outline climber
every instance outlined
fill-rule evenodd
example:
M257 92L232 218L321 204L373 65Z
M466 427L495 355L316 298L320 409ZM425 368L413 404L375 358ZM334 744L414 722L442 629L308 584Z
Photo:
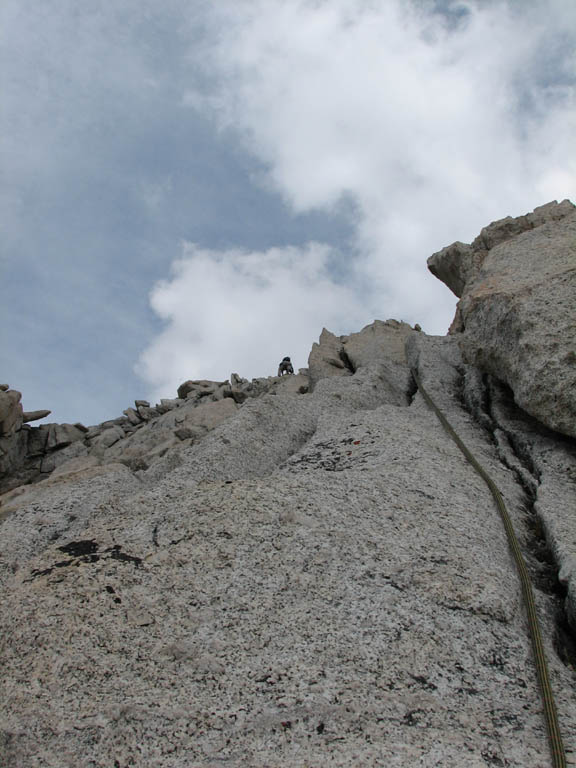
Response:
M278 372L279 377L285 374L294 374L294 370L291 362L290 357L284 357L279 365Z

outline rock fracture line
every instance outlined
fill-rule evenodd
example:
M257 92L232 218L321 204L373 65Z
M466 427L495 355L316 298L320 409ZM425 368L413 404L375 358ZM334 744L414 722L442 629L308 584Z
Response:
M456 444L467 460L487 485L493 497L503 522L510 549L517 569L521 584L538 679L540 687L554 768L566 768L566 756L558 721L557 711L548 671L548 667L544 650L531 581L513 526L511 519L502 496L496 484L467 447L422 384L417 373L414 369L412 372L418 388L427 404L435 413L446 432Z

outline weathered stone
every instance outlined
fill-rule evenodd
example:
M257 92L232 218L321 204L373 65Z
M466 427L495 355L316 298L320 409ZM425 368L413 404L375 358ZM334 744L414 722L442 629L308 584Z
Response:
M149 467L149 462L141 456L136 456L134 457L123 457L119 458L119 461L126 466L133 472L141 472L146 471Z
M126 415L129 422L133 425L139 425L142 420L139 414L133 408L128 408L122 412Z
M121 426L116 425L104 430L94 441L93 444L93 448L105 449L110 447L126 436Z
M0 493L9 490L32 478L27 472L22 473L28 452L28 430L21 429L13 434L0 437Z
M127 417L124 414L123 416L108 420L104 422L100 425L103 429L109 429L107 428L117 427L117 426L121 428L126 425L130 423Z
M141 407L149 408L150 406L150 402L145 400L135 400L135 406L137 409Z
M21 393L15 390L2 390L0 393L0 436L8 437L18 431L22 425L23 421L23 413L21 403Z
M23 412L23 422L27 423L28 422L35 421L46 417L51 414L51 410L35 410L37 411Z
M228 419L236 415L237 411L236 404L229 400L223 400L218 402L202 404L198 406L187 414L185 424L192 427L200 426L207 430L212 430Z
M472 283L476 278L489 250L502 242L547 223L558 221L574 213L574 206L567 199L559 204L555 201L535 209L532 213L514 218L509 216L485 227L471 245L456 242L431 256L428 260L428 267L431 272L449 287L456 296L460 298L466 286Z
M155 444L154 447L149 446L145 453L142 454L142 457L145 461L147 465L151 465L159 459L163 457L172 449L179 447L181 443L180 439L172 435L161 442Z
M223 400L216 402L203 402L197 405L189 398L183 405L160 416L149 425L145 426L122 443L109 448L106 455L111 458L125 458L144 457L147 463L151 464L173 447L180 445L180 440L199 439L222 423L236 414L237 405L232 400Z
M154 617L147 611L141 608L135 608L127 611L126 617L128 622L133 625L139 627L148 626L155 623Z
M46 425L49 429L48 437L46 447L48 451L66 447L72 443L84 439L86 434L72 424L51 424Z
M8 384L0 384L0 391L8 391L9 389L10 388Z
M171 410L180 406L185 402L185 399L175 398L177 399L161 399L161 404L165 409Z
M140 405L137 410L140 417L145 421L149 421L156 418L160 415L158 411L154 408L146 406Z
M463 284L454 328L461 330L460 343L465 359L504 382L512 388L517 403L529 413L551 428L571 436L576 437L576 348L574 308L576 304L576 255L574 248L576 233L576 210L567 200L560 205L553 203L536 210L526 217L502 220L483 230L479 242L483 258L471 268L455 269L455 277L446 283L452 288L455 280ZM442 261L442 251L431 258Z
M228 382L223 382L225 383L220 384L218 388L211 394L210 400L215 402L223 399L225 395L223 394L227 391L228 387Z
M57 467L79 457L87 457L88 449L80 442L75 442L58 450L52 451L43 457L40 467L42 473L50 473Z
M242 377L238 374L233 372L230 376L229 382L232 387L241 387L248 384L248 379Z
M271 389L277 385L280 377L261 377L255 378L250 381L243 379L236 374L232 374L230 387L223 387L223 396L228 397L232 397L238 404L242 403L248 398L254 398L259 397L271 391Z
M187 401L184 399L174 398L176 399L161 399L160 403L155 405L156 410L161 414L167 413L169 411L179 407Z
M180 385L177 389L177 394L179 399L185 399L189 392L193 390L195 386L195 382L191 380L187 380Z
M314 343L308 359L309 378L312 389L318 381L324 378L336 376L349 376L352 372L344 356L344 347L342 342L345 337L337 337L324 327L320 336L319 343Z
M179 386L177 391L178 399L185 399L191 396L194 397L199 395L202 393L214 392L222 383L208 380L187 380Z
M225 388L223 394L223 398L230 398L234 400L238 404L242 404L248 398L248 394L238 389L229 389Z
M0 495L0 518L3 528L3 536L11 536L10 552L4 548L0 553L0 583L4 580L6 567L15 574L20 568L19 561L28 557L30 552L49 546L53 546L55 541L67 533L79 539L89 519L103 513L103 504L113 496L122 496L129 492L135 492L141 484L124 465L116 463L102 465L90 463L85 469L59 475L57 471L44 477L41 482L18 487L8 493ZM90 457L82 457L85 462Z
M100 465L100 461L95 455L79 455L69 458L57 465L52 474L52 477L60 477L77 473L96 467ZM69 447L71 448L76 447L78 444Z
M351 367L355 370L360 367L372 365L383 362L394 362L404 365L406 362L404 349L406 339L413 331L409 324L390 319L384 322L377 320L360 331L343 338L343 349Z
M271 387L270 392L275 394L279 393L289 395L306 394L309 389L309 377L300 373L295 375L287 375L280 377L273 377L272 382L273 386Z
M47 444L50 427L49 425L40 425L39 427L31 428L28 434L28 439L27 454L30 456L34 456L43 455L47 449Z
M31 457L29 453L25 458L23 465L23 469L27 471L29 470L33 470L38 473L40 473L42 463L44 456L32 456ZM35 478L35 473L31 473L31 476L26 480L29 482L34 482ZM22 483L27 481L21 480Z
M513 218L509 216L494 222L481 230L480 234L473 243L473 249L478 250L483 249L490 250L500 243L513 238L522 233L538 227L544 224L556 222L574 213L574 206L569 200L565 200L560 204L554 201L539 207L529 214Z
M174 430L174 435L180 440L185 440L193 438L195 433L190 428L186 427L182 427Z
M446 284L457 297L461 297L465 285L475 276L478 267L485 255L484 249L479 253L475 252L471 245L457 241L431 256L428 260L428 268L436 277Z

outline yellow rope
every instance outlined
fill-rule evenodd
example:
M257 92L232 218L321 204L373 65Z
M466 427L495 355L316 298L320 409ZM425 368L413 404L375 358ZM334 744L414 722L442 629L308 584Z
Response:
M482 478L490 490L497 506L504 525L510 549L518 571L527 615L538 680L540 687L554 768L566 768L566 758L552 689L544 650L531 581L510 517L502 496L496 484L471 453L423 386L417 373L413 371L415 381L427 404L433 410L446 431L475 470Z

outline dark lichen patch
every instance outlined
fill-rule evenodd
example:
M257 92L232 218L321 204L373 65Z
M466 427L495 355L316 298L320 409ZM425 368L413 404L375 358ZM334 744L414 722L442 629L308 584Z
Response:
M137 567L141 567L142 563L142 558L130 555L121 551L122 547L119 545L115 545L109 548L104 551L112 559L124 562L129 562L133 563Z
M99 546L97 542L93 540L82 540L78 541L74 541L62 546L58 547L59 550L73 557L79 557L92 554L98 551Z
M38 569L31 571L31 578L26 581L31 581L41 576L47 576L51 574L55 568L61 568L71 566L77 567L84 563L86 564L95 563L101 560L111 559L122 562L127 562L131 563L138 568L142 566L142 558L136 557L123 552L121 545L115 545L97 553L99 546L94 540L85 540L77 542L72 542L57 549L73 556L71 559L62 561L55 562L52 566L41 570ZM105 587L109 593L113 594L113 587Z

